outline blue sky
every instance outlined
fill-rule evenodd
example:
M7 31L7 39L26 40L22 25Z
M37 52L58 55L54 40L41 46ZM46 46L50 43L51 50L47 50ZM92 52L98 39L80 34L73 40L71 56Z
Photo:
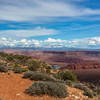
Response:
M0 0L0 45L3 46L12 46L33 47L68 47L83 48L100 49L100 1L98 0Z

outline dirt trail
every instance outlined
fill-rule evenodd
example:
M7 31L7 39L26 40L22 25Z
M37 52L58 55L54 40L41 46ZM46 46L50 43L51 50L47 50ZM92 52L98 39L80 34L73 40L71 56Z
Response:
M64 99L57 99L49 96L35 97L24 94L24 90L29 87L32 83L33 82L27 79L22 79L21 77L23 76L20 74L15 74L11 72L11 74L9 75L6 73L0 73L0 98L4 100L97 100L95 99L81 99L83 98L87 98L82 95L82 91L75 89L71 89L73 88L68 87L69 95L70 96ZM80 93L80 97L79 95Z

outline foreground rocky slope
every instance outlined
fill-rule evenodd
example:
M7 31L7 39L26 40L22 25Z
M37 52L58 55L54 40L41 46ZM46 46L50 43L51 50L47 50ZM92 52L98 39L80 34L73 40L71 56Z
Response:
M0 84L1 90L0 95L1 99L8 100L33 100L31 99L38 100L43 100L47 99L54 100L61 100L61 98L63 98L62 100L99 100L95 97L99 94L100 94L100 88L96 86L93 85L95 84L90 85L85 83L79 83L81 82L77 80L77 77L73 71L69 70L55 69L49 64L49 65L45 62L43 62L39 60L34 59L31 57L26 56L22 55L17 55L9 54L1 52L0 55ZM57 98L54 98L55 97ZM15 98L17 99L14 99Z
M33 81L27 79L23 79L22 76L22 74L15 74L12 72L11 71L9 76L8 73L0 73L0 98L2 98L4 100L98 100L97 98L93 98L91 99L86 96L83 95L83 91L78 89L72 88L67 86L68 91L69 95L69 96L63 99L56 98L45 95L41 97L42 96L38 97L40 96L31 96L27 95L24 93L25 89L29 87L33 82Z

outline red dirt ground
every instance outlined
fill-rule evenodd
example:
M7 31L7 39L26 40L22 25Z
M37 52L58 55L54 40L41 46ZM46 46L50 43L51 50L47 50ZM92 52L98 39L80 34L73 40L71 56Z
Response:
M11 72L10 73L12 74L8 75L7 73L0 73L0 98L4 100L97 100L95 99L85 99L88 98L82 95L83 91L73 88L68 87L69 97L68 97L64 99L59 99L48 96L37 97L31 96L24 94L24 90L30 86L33 82L27 79L22 79L22 75L20 74L15 74Z

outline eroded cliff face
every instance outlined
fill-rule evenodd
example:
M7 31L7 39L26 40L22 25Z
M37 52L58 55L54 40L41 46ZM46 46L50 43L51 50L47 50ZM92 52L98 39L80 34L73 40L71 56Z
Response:
M87 69L99 69L100 67L100 63L92 62L87 61L83 61L83 62L76 63L70 64L70 63L64 67L61 68L64 69L70 69L74 70Z

